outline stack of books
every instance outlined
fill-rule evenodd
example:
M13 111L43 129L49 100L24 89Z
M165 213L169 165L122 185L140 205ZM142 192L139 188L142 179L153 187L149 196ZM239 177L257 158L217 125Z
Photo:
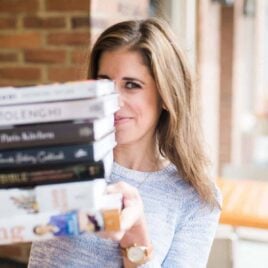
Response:
M117 231L120 227L120 213L122 198L120 194L105 195L106 179L110 174L113 161L112 149L116 146L114 131L114 114L119 108L118 96L115 91L114 82L107 80L85 81L17 88L12 87L0 89L0 244L31 241L51 238L57 236L74 235L102 230Z

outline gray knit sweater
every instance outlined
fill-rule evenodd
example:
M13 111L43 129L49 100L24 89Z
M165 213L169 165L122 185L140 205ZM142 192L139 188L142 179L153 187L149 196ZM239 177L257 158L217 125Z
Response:
M201 202L195 190L184 181L179 175L175 167L171 164L164 169L156 172L143 172L131 170L114 163L113 170L108 182L124 181L138 188L142 197L151 240L154 247L154 259L141 267L148 268L166 267L167 268L194 268L205 267L218 222L220 212L218 208L212 209ZM122 267L122 260L117 242L109 240L102 239L93 234L87 234L71 238L57 238L52 240L33 243L29 263L29 267L72 267L117 268ZM216 194L220 197L218 190Z

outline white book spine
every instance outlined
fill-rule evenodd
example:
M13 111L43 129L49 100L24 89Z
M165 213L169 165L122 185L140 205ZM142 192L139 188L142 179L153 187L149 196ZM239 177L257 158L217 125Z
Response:
M106 134L114 130L114 115L112 115L110 116L98 119L93 121L94 137L95 140L98 140L104 136L104 132Z
M31 104L12 106L4 106L0 107L0 125L4 126L7 125L15 125L35 123L63 121L68 120L91 119L104 117L108 115L113 113L119 109L119 102L117 93L112 95L101 97L97 99L89 99L69 101L45 103Z
M41 236L37 235L34 230L38 226L45 225L49 223L50 219L55 215L60 214L60 212L53 212L34 215L20 215L12 217L4 218L0 218L0 245L10 244L15 243L21 242L25 242L37 240L43 240L53 238L53 234L49 232Z
M112 170L114 157L113 156L113 152L112 150L106 154L103 158L104 168L104 177L108 179L110 177Z
M39 213L44 213L57 210L63 213L67 211L81 209L89 210L93 212L96 211L116 209L121 209L122 202L122 198L121 194L105 194L106 183L104 179L95 179L97 180L82 182L62 183L58 184L38 186L30 190L28 189L18 189L0 190L0 203L5 205L0 206L0 218L7 218L17 216L29 215Z
M97 161L98 161L103 158L103 152L108 152L105 150L112 150L116 145L115 133L113 132L99 140L94 142L93 144L94 152L94 160Z
M109 210L106 212L97 211L93 212L89 210L74 210L63 213L59 211L55 211L43 213L39 213L34 215L24 215L5 218L0 218L0 245L10 244L14 243L44 240L62 236L73 236L88 232L95 232L103 230L114 231L118 231L120 227L120 210ZM105 213L109 213L108 217Z
M73 183L52 185L36 187L35 193L36 197L36 203L38 204L38 208L41 213L50 211L57 210L64 212L71 210L84 209L89 209L93 212L102 210L121 209L122 203L122 196L120 193L114 194L105 194L106 184L104 179L99 179L91 182Z
M0 219L2 218L11 217L15 215L20 216L18 215L33 214L37 212L37 207L35 195L33 190L14 189L6 190L2 189L1 191L0 189L0 204L6 204L4 205L0 205Z
M105 192L106 184L104 179L100 179L92 181L84 182L64 183L52 185L46 185L40 186L35 189L36 200L40 212L48 212L53 210L57 210L64 211L82 208L89 208L94 211L99 209L101 204L101 199Z
M115 82L108 80L91 80L87 81L71 82L59 84L41 85L28 87L16 88L9 87L0 89L0 106L20 104L30 103L45 102L62 100L66 100L86 98L93 98L110 94L115 93Z

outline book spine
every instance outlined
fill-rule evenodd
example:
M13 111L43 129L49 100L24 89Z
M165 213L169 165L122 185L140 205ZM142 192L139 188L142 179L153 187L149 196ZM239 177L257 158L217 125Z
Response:
M101 208L102 204L101 200L105 192L106 184L105 179L98 179L90 181L85 182L63 183L59 184L38 186L34 188L34 193L38 210L38 212L47 212L55 210L65 211L84 208L89 208L93 211L99 210Z
M65 122L42 124L38 124L21 126L10 128L0 128L0 146L1 150L10 149L17 149L41 146L77 144L87 143L92 142L113 131L113 120L114 122L113 115L102 119L90 121L74 122Z
M91 142L94 140L94 130L93 123L82 123L76 124L69 122L71 123L48 124L34 125L30 125L17 128L7 129L0 129L0 146L1 150L10 149L17 148L15 149L39 146L59 145L64 144L75 144Z
M59 211L55 211L47 213L41 213L34 215L15 216L10 218L0 218L0 244L2 245L15 243L36 241L45 240L57 237L78 235L84 233L91 233L105 230L108 231L116 231L120 230L120 210L115 209L102 212L98 211L94 212L86 210L78 210L62 213Z
M49 122L64 121L82 119L92 119L101 118L111 114L115 112L119 107L117 94L113 94L108 96L107 96L96 99L86 99L82 100L66 101L46 103L30 104L11 106L4 106L0 107L0 125L5 126L27 124Z
M6 205L0 207L0 218L7 217L12 217L16 215L24 215L48 212L56 210L63 211L67 211L77 209L90 209L91 211L95 211L109 209L121 209L121 201L122 197L121 194L113 194L105 195L106 184L104 179L94 179L96 180L84 182L64 183L49 185L38 186L32 189L17 189L15 188L7 190L0 190L0 199L1 203Z
M114 133L109 134L109 135L98 141L88 144L64 146L59 146L44 148L25 149L19 150L4 151L0 152L0 168L5 169L11 168L15 168L28 167L37 165L64 164L73 164L81 162L99 161L115 146Z
M93 149L92 145L80 145L82 146L76 145L78 146L69 146L41 148L7 151L0 152L0 168L15 168L27 167L36 165L57 164L70 163L75 163L79 161L93 161Z
M104 178L106 175L105 169L103 161L99 161L97 162L93 162L89 164L82 164L69 166L58 168L53 168L45 170L39 170L31 171L33 170L15 172L9 171L0 171L0 188L22 187L26 187L30 186L33 187L37 185L50 184L54 184L64 182L69 182L89 180L97 178Z
M61 100L65 100L85 98L92 98L102 96L109 94L115 93L115 86L114 82L106 80L98 80L96 81L91 80L87 81L71 82L66 83L45 85L39 85L35 86L18 88L10 87L1 89L0 94L0 106L8 105L12 105L26 103L32 103L54 101Z

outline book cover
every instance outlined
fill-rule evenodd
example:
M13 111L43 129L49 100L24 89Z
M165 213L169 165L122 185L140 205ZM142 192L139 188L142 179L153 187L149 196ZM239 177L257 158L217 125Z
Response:
M16 126L10 127L0 128L0 150L9 149L16 149L33 147L40 146L62 145L88 143L101 138L114 130L114 114L103 118L92 120L84 120L64 122L60 122L37 124Z
M85 81L78 81L62 83L57 83L44 85L40 85L24 87L11 87L1 88L0 93L0 106L20 104L31 103L44 102L64 100L79 99L86 98L94 98L106 95L115 93L115 82L108 80L89 80Z
M84 162L97 161L101 160L107 153L113 149L116 144L114 131L103 138L99 140L89 144L74 145L64 146L59 146L43 148L26 149L5 151L0 151L0 169L12 169L24 167L32 167L36 165L43 166L41 165L60 164L72 164Z
M97 179L93 181L74 183L65 183L39 186L31 189L18 189L0 190L0 203L5 205L0 206L0 217L10 217L22 215L43 213L53 211L55 210L63 212L75 209L90 209L91 211L95 211L109 209L120 209L122 204L121 201L122 197L121 194L105 194L106 184L104 179Z
M41 167L36 166L26 169L25 168L13 170L0 170L0 188L23 187L29 186L33 187L38 185L62 183L91 180L97 178L105 178L110 176L111 170L113 162L113 154L111 150L107 155L106 155L100 160L96 162L81 163L76 165L49 166L46 165Z
M28 124L49 122L66 121L71 120L92 119L101 118L112 114L119 109L119 101L118 94L111 94L106 96L100 97L93 99L88 99L72 100L60 101L44 103L24 104L8 106L0 106L0 125L3 126L19 125Z
M15 216L7 218L0 218L0 245L24 242L37 241L51 239L56 237L69 236L73 236L91 232L96 232L104 230L109 231L118 231L120 228L120 209L113 209L111 210L100 211L78 210L69 211L64 213L57 211L43 213L39 213L35 215L31 215Z

